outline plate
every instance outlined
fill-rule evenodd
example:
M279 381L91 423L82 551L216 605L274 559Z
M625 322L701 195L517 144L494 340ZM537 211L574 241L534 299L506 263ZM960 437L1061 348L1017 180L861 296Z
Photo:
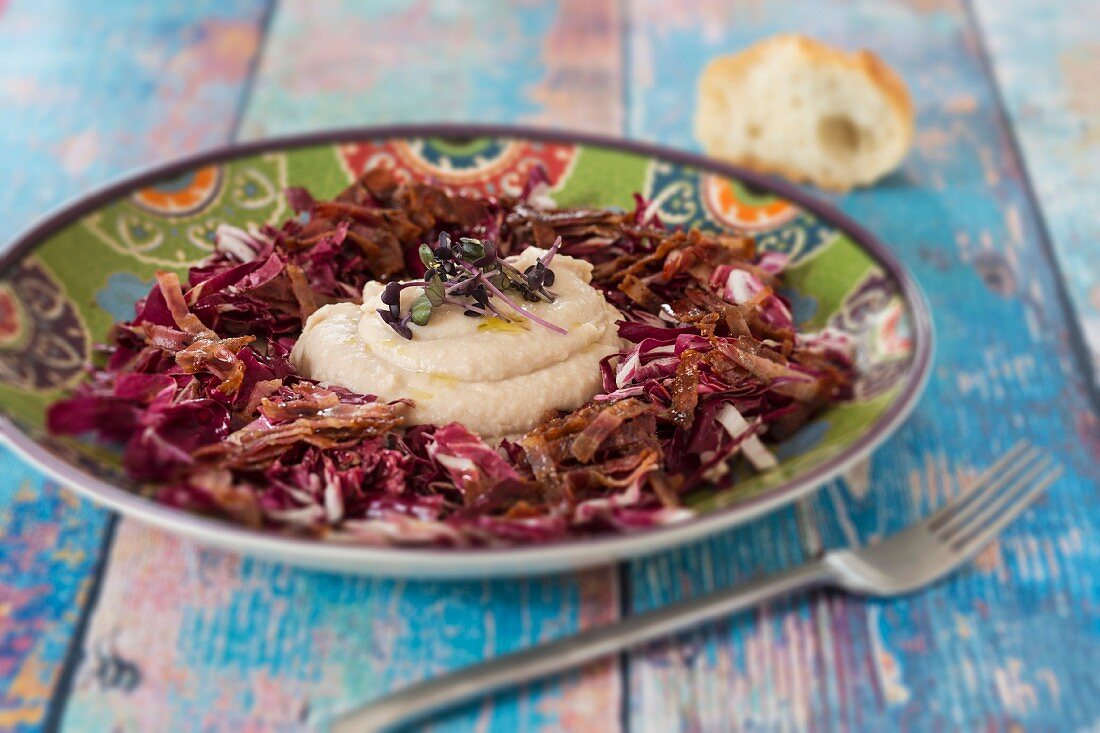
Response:
M44 218L5 249L0 261L0 432L13 447L68 487L117 512L214 546L305 566L353 573L419 577L476 577L546 573L627 559L696 540L750 520L807 494L871 452L900 425L916 402L931 368L932 334L927 302L905 268L883 244L841 213L786 184L693 155L632 142L519 128L453 125L337 130L229 146L144 171L96 190ZM302 185L319 197L332 197L366 168L378 165L393 167L401 177L433 181L473 194L519 193L531 168L542 165L550 175L553 197L560 206L632 207L635 191L654 202L666 224L752 232L762 248L791 255L786 291L801 329L832 327L849 333L857 340L859 377L852 401L830 408L777 448L779 468L738 482L697 492L686 499L697 515L681 523L634 533L515 548L451 549L360 546L280 536L184 512L144 499L121 473L117 453L88 441L50 437L43 429L44 407L80 382L86 364L114 321L132 318L134 302L150 290L156 269L184 271L210 253L218 224L277 223L290 215L281 190Z

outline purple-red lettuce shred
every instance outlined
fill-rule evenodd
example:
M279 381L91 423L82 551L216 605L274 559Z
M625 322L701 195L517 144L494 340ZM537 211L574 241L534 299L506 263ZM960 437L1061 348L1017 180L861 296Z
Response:
M763 471L775 463L765 443L785 439L825 406L850 396L853 375L852 342L839 332L798 333L780 287L785 255L758 251L749 237L668 229L642 195L630 211L551 208L548 176L536 167L519 197L471 198L428 183L400 182L390 170L373 169L332 200L317 200L305 189L289 188L285 197L296 215L278 227L219 227L215 254L188 272L185 280L163 271L130 320L114 326L102 363L72 394L49 407L47 428L57 434L92 433L121 448L125 469L162 503L254 526L351 542L452 545L522 544L657 526L690 516L681 499L691 491L724 478L739 461ZM491 240L503 256L561 240L561 252L594 264L593 282L624 315L618 327L624 350L601 362L602 392L574 412L551 414L532 432L490 445L460 424L405 426L406 400L388 403L297 375L287 357L307 318L325 303L359 300L364 283L422 274L416 247L442 233Z

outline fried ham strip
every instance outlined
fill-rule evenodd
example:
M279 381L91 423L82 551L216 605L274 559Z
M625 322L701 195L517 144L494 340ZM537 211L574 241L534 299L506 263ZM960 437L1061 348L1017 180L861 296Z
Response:
M50 407L50 430L75 434L92 430L126 446L125 464L137 480L160 482L159 500L246 523L320 535L339 531L354 540L478 545L555 540L567 535L632 530L683 518L682 496L723 474L733 457L744 452L755 467L774 464L761 439L782 439L851 389L854 369L826 338L815 345L796 333L779 276L783 256L758 252L751 236L665 228L653 204L638 197L634 211L542 208L534 203L535 173L522 194L475 198L380 167L368 170L332 200L317 201L303 188L286 191L296 215L278 227L220 228L218 253L190 270L186 284L173 272L159 272L135 319L113 329L110 359L72 398ZM623 315L624 352L602 365L603 389L592 401L567 414L555 413L515 442L489 445L460 425L406 426L407 402L379 403L372 397L312 383L295 372L287 357L306 319L328 302L358 302L365 282L418 276L423 270L416 249L443 233L491 241L502 256L560 243L560 253L592 263L592 282Z

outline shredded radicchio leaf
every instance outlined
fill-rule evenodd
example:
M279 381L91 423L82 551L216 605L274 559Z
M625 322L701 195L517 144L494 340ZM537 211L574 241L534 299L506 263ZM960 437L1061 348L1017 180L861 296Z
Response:
M520 197L471 198L426 183L400 182L390 170L372 169L332 200L319 200L300 187L285 192L296 216L279 227L219 227L216 253L180 278L164 271L129 321L115 325L102 367L47 412L48 429L61 434L93 433L122 447L126 471L167 504L257 527L365 543L488 545L546 542L573 536L636 530L685 519L682 497L735 469L739 455L758 471L776 465L766 443L786 438L826 405L849 397L854 372L851 341L838 332L797 333L789 305L778 289L786 257L757 250L749 237L667 229L652 203L637 195L633 211L552 209L544 172L535 170ZM518 300L553 299L550 259L557 252L593 263L593 283L625 317L618 327L625 349L601 362L603 389L591 402L568 414L553 414L527 434L492 446L459 424L404 426L408 400L389 403L303 378L287 358L309 315L328 302L358 301L366 281L389 282L380 316L401 333L411 318L427 318L431 308L452 300L474 315L492 313L513 294ZM523 273L507 271L502 260L530 246L546 248L551 254ZM422 287L427 306L406 314L397 305L401 287Z

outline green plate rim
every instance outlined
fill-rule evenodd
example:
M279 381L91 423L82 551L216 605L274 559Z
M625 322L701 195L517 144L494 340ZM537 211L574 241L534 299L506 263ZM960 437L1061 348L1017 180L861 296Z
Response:
M896 397L883 413L850 445L811 469L744 501L677 523L630 533L577 539L526 547L450 548L357 545L285 536L235 525L166 506L113 485L56 456L24 432L5 415L0 415L0 439L54 479L96 502L125 515L214 546L316 568L375 575L439 578L529 575L579 568L645 555L697 540L749 521L815 490L873 451L902 424L917 403L930 375L935 341L927 297L907 269L884 243L842 212L785 181L697 155L657 145L600 135L522 126L438 123L333 129L225 145L152 166L109 182L59 207L30 226L0 251L0 277L57 231L124 194L191 169L247 156L296 148L371 140L425 137L456 138L492 137L600 147L661 160L738 180L787 200L843 231L897 283L912 323L913 355Z

